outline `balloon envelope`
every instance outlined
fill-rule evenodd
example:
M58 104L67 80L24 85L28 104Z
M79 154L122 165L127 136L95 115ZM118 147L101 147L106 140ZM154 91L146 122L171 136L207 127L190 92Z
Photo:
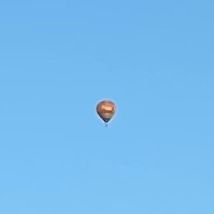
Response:
M107 123L108 122L109 122L114 115L116 111L116 106L112 101L108 100L104 100L102 101L97 104L97 109L96 107L97 113L103 121Z

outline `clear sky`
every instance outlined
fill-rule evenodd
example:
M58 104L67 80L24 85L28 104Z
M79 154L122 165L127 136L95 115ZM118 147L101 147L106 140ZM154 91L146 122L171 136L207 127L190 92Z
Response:
M214 16L214 0L178 0L126 1L118 0L100 1L38 0L34 1L20 0L2 0L0 4L0 94L1 101L0 110L0 214L7 214L170 214L214 214L214 208L214 87L214 30L213 26ZM99 100L109 98L116 102L119 110L107 129L95 113L95 106Z

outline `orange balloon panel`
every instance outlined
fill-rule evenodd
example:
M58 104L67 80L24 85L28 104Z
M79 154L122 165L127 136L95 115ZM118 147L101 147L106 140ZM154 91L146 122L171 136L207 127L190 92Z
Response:
M102 102L98 103L97 108L97 112L98 114L101 118L102 119L106 122L107 122L112 118L115 113L116 109L116 105L111 101L107 100L103 100L105 101L100 101Z

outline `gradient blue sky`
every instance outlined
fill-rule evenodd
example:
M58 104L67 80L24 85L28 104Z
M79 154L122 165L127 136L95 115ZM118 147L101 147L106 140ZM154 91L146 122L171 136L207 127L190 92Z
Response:
M148 1L97 1L39 0L35 1L19 0L2 0L0 4L0 96L1 100L0 111L0 214L7 214L141 214L214 214L214 96L214 26L214 2L210 0ZM95 104L104 97L117 102L118 113L107 129L95 114Z

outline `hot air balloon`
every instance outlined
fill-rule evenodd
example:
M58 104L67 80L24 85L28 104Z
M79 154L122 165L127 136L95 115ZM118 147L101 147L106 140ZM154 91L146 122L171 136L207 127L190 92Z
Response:
M105 122L105 123L107 127L107 123L111 120L114 115L116 111L116 107L115 103L109 100L104 100L100 102L97 105L96 109L97 113L104 122Z

